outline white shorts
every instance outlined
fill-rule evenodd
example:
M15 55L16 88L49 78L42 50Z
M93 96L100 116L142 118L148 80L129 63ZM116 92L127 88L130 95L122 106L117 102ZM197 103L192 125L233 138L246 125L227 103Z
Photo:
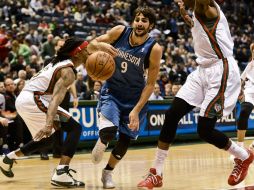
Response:
M46 114L49 103L46 99L43 98L43 96L36 95L35 96L33 92L27 91L22 91L17 98L15 104L18 113L22 118L26 124L33 138L41 129L45 127L46 123ZM69 119L71 116L67 111L60 107L58 107L57 115L56 116L55 120L57 121L61 120L61 118ZM54 133L54 129L53 128L52 133Z
M238 98L240 91L240 77L238 65L233 57L228 57L224 62L221 60L208 67L204 67L198 66L196 70L189 75L186 82L180 89L176 96L184 100L191 105L195 106L200 108L200 116L212 118L215 117L219 118L230 114L234 108Z

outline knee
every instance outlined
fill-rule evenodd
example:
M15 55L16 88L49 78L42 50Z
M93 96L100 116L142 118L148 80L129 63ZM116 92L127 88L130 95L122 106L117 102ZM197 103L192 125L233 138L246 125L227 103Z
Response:
M205 138L206 140L209 135L210 130L209 129L205 129L207 128L203 126L198 124L197 128L197 132L200 138L205 140Z
M119 139L115 147L112 152L112 154L117 160L121 160L124 156L126 153L130 143L130 139L131 140L129 136L121 133L119 135Z
M248 119L250 115L253 108L253 105L251 103L247 102L243 102L241 105L241 110L240 115L237 121L237 129L240 130L246 130L248 126Z
M109 127L101 129L99 132L100 140L104 143L106 144L107 143L111 141L115 138L117 131L117 127L113 126L114 127Z
M253 108L253 105L252 104L248 102L244 102L243 104L242 102L240 116L243 117L244 117L248 118Z
M64 125L61 124L61 128L65 131L68 132L72 132L73 134L73 132L78 135L80 135L82 131L82 127L76 120L71 117L68 121L67 123L66 121Z
M214 129L215 125L217 119L216 118L212 119L211 118L199 117L198 122L197 128L197 132L201 139L206 140L206 141L211 138L209 137L211 136Z

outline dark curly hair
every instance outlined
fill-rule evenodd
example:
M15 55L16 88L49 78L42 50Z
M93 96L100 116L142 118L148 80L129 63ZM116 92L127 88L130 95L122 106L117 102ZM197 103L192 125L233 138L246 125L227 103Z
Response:
M56 56L52 57L52 59L48 60L54 65L59 62L64 60L72 58L71 57L70 52L71 52L76 48L81 45L84 41L83 39L75 37L71 37L67 39L64 44L57 52Z
M133 20L136 18L134 17L140 14L143 14L144 16L145 17L149 19L150 24L155 24L156 20L156 16L155 11L151 8L147 6L143 6L145 7L139 7L134 11L134 15L132 16L134 16Z

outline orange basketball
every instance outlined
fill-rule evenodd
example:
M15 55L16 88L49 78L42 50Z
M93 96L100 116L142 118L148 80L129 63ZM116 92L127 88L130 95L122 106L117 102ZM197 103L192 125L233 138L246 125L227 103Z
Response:
M102 81L109 79L113 74L115 70L115 62L112 56L109 54L105 52L101 51L96 51L90 55L86 61L86 69L88 74L93 80Z

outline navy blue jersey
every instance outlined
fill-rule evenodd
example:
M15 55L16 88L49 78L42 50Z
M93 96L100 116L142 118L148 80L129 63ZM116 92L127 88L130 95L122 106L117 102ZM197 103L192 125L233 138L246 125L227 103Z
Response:
M132 46L129 41L131 33L133 29L130 27L126 27L118 39L113 45L118 51L118 55L115 59L116 64L116 68L115 72L111 78L106 81L104 88L108 89L107 91L117 99L123 103L136 103L139 99L143 89L145 86L145 80L144 73L145 69L149 67L149 61L150 53L152 48L156 42L153 38L149 37L143 44L136 46Z

